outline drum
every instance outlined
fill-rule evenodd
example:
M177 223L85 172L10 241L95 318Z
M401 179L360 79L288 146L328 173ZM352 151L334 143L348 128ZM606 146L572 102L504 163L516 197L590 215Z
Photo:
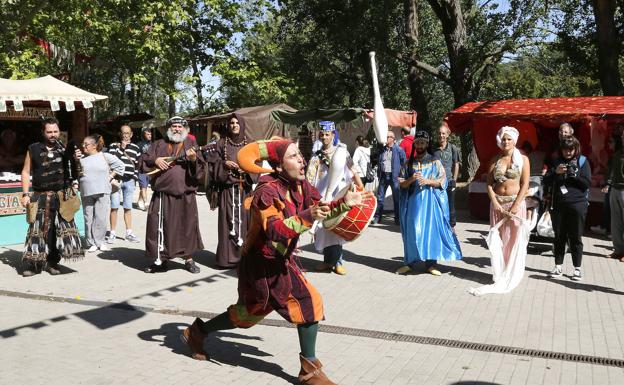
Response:
M352 241L358 238L361 234L369 225L374 215L377 205L376 197L372 196L363 199L362 205L353 207L348 211L341 214L336 217L323 221L323 227L339 236L347 241ZM336 197L337 200L343 197L352 186L347 186L340 191Z

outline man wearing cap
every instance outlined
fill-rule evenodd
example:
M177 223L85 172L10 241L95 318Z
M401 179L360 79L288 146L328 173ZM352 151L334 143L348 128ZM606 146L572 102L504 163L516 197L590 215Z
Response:
M354 182L357 186L364 188L345 145L340 143L334 122L328 121L321 121L320 138L322 142L322 148L316 152L310 161L306 175L307 180L318 190L326 201L333 200L342 189ZM324 261L316 267L318 271L333 271L337 274L342 275L346 274L343 261L342 245L347 242L342 238L320 226L316 226L314 230L314 243L316 250L323 252ZM330 172L334 160L336 165L344 165L341 169Z
M196 197L197 187L204 177L205 161L195 142L187 137L189 130L187 121L180 117L172 117L167 122L167 137L154 142L143 157L144 167L155 171L151 179L153 194L149 207L146 228L146 256L155 261L144 270L148 273L163 272L168 269L168 260L178 257L185 260L185 269L192 273L201 272L192 259L193 253L204 248L200 233Z
M395 142L396 138L394 132L389 131L387 135L387 142L385 147L380 151L378 161L378 171L379 183L377 195L377 211L374 219L374 223L381 222L385 197L386 192L388 187L391 187L392 193L394 213L394 220L395 224L399 224L399 215L398 211L399 203L399 187L398 178L401 167L406 162L406 154Z
M333 384L322 371L322 365L316 357L315 347L319 321L325 319L321 295L305 277L293 257L293 251L296 247L301 234L311 228L314 221L333 217L362 202L367 192L349 192L340 200L332 202L320 202L321 195L305 178L305 162L295 144L287 140L252 142L240 149L237 157L239 167L248 174L271 173L260 177L257 187L245 201L245 207L251 211L251 223L243 247L241 260L238 266L238 301L225 312L205 322L198 318L183 333L182 338L190 348L194 359L207 360L208 356L203 347L204 340L207 335L221 330L252 327L274 310L287 321L297 325L301 351L299 355L301 366L298 378L302 384ZM263 169L255 164L261 160L267 160L273 169Z
M404 247L404 265L397 270L396 274L405 274L416 268L418 264L423 264L426 271L435 276L442 275L437 266L437 260L451 261L461 259L462 255L458 241L449 222L449 209L445 189L447 184L445 171L442 163L427 152L430 137L426 131L417 131L414 138L414 142L410 157L402 168L398 179L400 184L400 224Z

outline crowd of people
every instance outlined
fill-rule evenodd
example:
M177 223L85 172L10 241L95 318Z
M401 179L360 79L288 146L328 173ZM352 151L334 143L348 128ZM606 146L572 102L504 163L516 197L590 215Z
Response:
M133 230L132 214L135 185L139 183L138 209L147 210L145 241L146 273L166 272L172 258L182 258L189 273L201 272L192 256L204 247L200 231L196 194L203 183L212 209L218 209L216 266L225 269L238 267L238 300L222 314L206 322L198 319L181 335L196 359L208 359L202 341L209 334L219 330L253 326L273 310L297 326L301 348L299 380L305 383L332 383L322 371L314 350L319 321L323 319L322 299L293 257L298 251L299 235L309 230L313 235L315 249L324 255L316 270L346 275L343 247L346 241L320 224L325 220L344 213L376 193L377 207L371 222L382 223L388 186L392 192L394 223L399 226L404 245L404 261L397 274L421 270L436 276L442 275L438 261L460 261L463 251L454 229L457 221L454 202L461 157L458 148L448 141L451 133L445 123L438 128L435 146L426 131L402 129L400 143L390 130L386 143L374 157L367 139L358 136L356 149L351 157L333 121L320 122L319 140L310 159L304 159L296 144L282 138L247 143L244 122L233 116L229 121L225 134L201 148L190 135L187 121L177 116L168 120L166 136L153 142L150 130L143 130L141 141L133 144L131 127L122 125L118 140L107 147L98 133L85 137L80 148L69 154L59 143L59 122L52 117L43 121L42 140L29 146L22 172L23 206L27 207L29 225L23 257L25 278L44 270L56 276L61 259L80 259L88 252L105 251L119 239L116 235L118 209L123 206L126 242L141 242ZM471 294L508 293L522 281L531 226L527 214L527 190L536 175L547 188L553 231L554 266L550 277L561 277L566 249L572 254L573 280L582 280L583 231L587 214L591 168L569 123L560 125L558 150L547 160L537 158L525 145L518 149L519 130L511 126L502 127L494 139L501 151L490 161L487 170L487 194L490 200L490 229L486 241L491 254L493 283L468 290ZM615 152L609 164L609 177L610 229L615 250L609 257L624 260L624 155L622 151L623 132L614 138ZM85 241L80 238L74 219L77 196L70 175L76 179L85 220ZM148 204L148 184L153 192Z

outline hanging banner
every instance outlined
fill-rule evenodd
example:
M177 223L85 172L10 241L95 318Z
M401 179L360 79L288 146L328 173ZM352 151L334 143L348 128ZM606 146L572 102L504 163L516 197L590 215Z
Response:
M6 102L4 99L1 99L0 102L0 112L5 112L7 111L7 107Z
M24 110L24 106L23 105L22 100L18 99L14 99L13 102L13 106L16 112L17 111L22 111Z
M51 110L54 111L59 111L60 109L59 101L57 100L50 100Z
M66 100L65 102L64 100L65 106L66 111L70 112L75 111L75 106L74 101Z
M0 216L22 214L24 214L26 210L21 205L20 201L22 194L21 192L14 192L10 193L0 193Z
M82 100L83 107L86 109L92 108L93 106L91 101L87 100Z
M16 111L12 106L7 108L5 104L0 101L0 107L5 106L5 111L0 110L0 120L39 120L43 117L54 117L54 113L50 109L46 108L36 107L24 107L22 111Z

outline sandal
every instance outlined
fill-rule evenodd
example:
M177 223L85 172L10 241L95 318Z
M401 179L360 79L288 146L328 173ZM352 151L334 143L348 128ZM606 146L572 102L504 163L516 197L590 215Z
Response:
M196 274L200 272L200 268L197 266L193 260L189 260L185 262L185 269L191 273Z

